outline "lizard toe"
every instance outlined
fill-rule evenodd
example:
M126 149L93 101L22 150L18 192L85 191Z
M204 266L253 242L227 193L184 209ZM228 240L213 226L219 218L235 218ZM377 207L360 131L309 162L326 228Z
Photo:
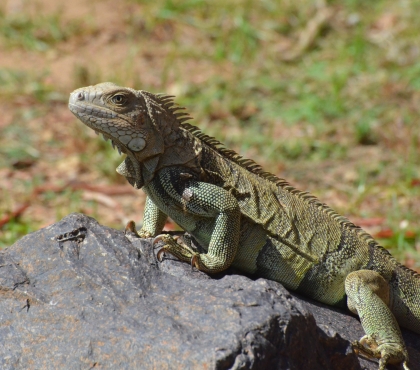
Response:
M385 369L387 364L391 364L396 365L402 364L404 369L407 370L408 368L407 363L408 359L408 355L405 349L398 345L388 344L383 344L378 347L378 351L380 351L381 356L379 364L379 369Z
M161 241L166 242L167 240L165 239L169 236L166 234L160 234L158 235L153 239L152 244L154 246Z

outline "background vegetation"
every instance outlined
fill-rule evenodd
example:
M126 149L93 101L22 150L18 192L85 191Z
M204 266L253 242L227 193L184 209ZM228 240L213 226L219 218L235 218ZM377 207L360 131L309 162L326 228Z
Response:
M84 212L113 227L122 228L127 220L141 221L144 198L142 192L133 190L114 170L122 159L112 148L74 118L67 108L68 93L75 88L108 80L135 88L178 95L177 102L187 107L195 119L193 123L245 156L253 158L268 170L288 180L302 190L309 190L336 210L368 230L408 266L420 270L420 63L419 0L338 1L272 0L186 0L120 1L8 0L0 5L0 237L0 246L10 245L21 236L53 223L71 212Z

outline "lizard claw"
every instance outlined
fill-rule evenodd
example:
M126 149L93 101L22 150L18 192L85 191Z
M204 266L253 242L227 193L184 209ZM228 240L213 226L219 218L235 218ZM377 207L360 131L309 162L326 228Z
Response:
M138 235L136 228L135 222L132 220L130 220L126 225L125 229L125 233L130 232L135 234Z
M158 243L163 240L164 241L165 241L164 239L169 235L167 234L160 234L153 239L152 244L154 245ZM180 244L178 240L180 239L180 236L176 235L171 237L177 244Z
M158 251L156 258L157 256L157 260L160 262L164 261L163 260L163 258L161 258L162 254L164 255L165 254L165 250L166 249L162 248Z
M165 239L169 237L169 238L173 239L177 244L178 242L179 236L170 237L168 234L160 234L153 239L152 244L154 246L158 243L162 241L164 242L166 241ZM165 253L167 251L164 245L158 252L157 255L157 260L160 262L162 262L163 258L161 258Z
M191 269L193 270L194 266L195 267L199 270L198 264L198 260L199 256L196 254L191 257Z
M153 246L163 240L164 240L164 239L166 236L166 234L161 234L157 236L153 239L152 244Z
M160 234L154 238L152 242L152 246L155 247L155 245L164 239L165 235L166 234ZM165 253L165 249L163 246L157 253L156 257L159 263L163 261L162 255L166 254Z

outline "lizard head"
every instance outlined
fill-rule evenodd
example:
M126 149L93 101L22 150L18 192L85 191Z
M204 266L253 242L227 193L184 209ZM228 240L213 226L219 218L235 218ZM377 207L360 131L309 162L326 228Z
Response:
M163 152L163 141L158 129L150 117L147 102L141 91L137 91L126 87L120 87L112 83L107 82L78 89L70 94L69 104L69 108L72 113L85 124L99 134L102 134L105 140L112 140L113 146L117 147L119 151L134 157L139 161Z
M180 136L178 132L179 124L189 118L187 114L178 112L179 108L173 103L171 96L153 94L145 91L122 87L109 82L105 82L92 86L80 88L72 92L69 99L69 109L76 117L98 134L102 134L105 140L111 140L113 146L117 147L118 151L127 154L127 158L116 171L125 176L132 185L138 188L153 177L159 166L167 165L163 159L163 163L159 163L161 155L165 152L165 148L174 148L176 143ZM174 161L188 161L191 159L184 152L183 156L172 155L167 157Z

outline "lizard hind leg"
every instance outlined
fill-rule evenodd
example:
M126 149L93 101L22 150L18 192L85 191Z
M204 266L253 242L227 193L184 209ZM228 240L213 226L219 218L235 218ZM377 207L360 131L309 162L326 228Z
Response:
M362 355L369 357L379 358L379 370L385 370L387 364L402 364L405 370L409 370L407 364L408 356L398 324L389 307L389 284L380 274L375 271L369 270L359 270L351 273L346 277L345 286L348 307L351 311L359 316L363 328L366 334L360 341L356 341L352 343L356 352L360 351Z

